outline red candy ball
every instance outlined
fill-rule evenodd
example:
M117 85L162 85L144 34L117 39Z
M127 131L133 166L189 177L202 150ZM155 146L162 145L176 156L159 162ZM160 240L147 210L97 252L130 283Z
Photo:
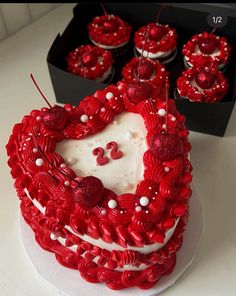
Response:
M106 32L108 33L115 32L117 28L117 23L112 20L106 20L103 24L105 31Z
M162 134L158 133L156 135L155 133L151 140L150 148L154 155L156 157L161 161L168 161L173 159L183 152L183 146L181 140L178 136L174 135L167 134L161 133Z
M151 28L148 35L149 35L149 38L150 40L158 42L159 41L163 38L164 34L164 32L162 28L160 27L154 27L152 28Z
M98 58L96 54L94 53L96 52L86 52L88 53L84 53L81 57L81 61L83 65L83 66L88 67L92 67L96 65Z
M61 131L66 125L68 121L68 114L66 110L64 108L57 105L55 105L55 106L45 111L42 115L42 120L45 127L53 131Z
M201 39L200 39L198 43L199 49L200 49L202 53L207 54L212 54L215 50L217 47L218 46L217 41L215 38L203 38Z
M141 66L137 65L136 73L137 75L140 79L150 79L150 78L154 71L155 66L149 61L144 61L139 65Z
M104 187L100 179L97 178L93 176L88 176L79 181L78 187L75 190L75 201L79 203L79 205L86 207L92 207L96 206L100 202L103 197L104 189Z
M128 84L126 89L126 93L127 97L132 103L137 104L142 101L149 98L152 92L152 91L150 87L147 83L143 82L135 82L137 83Z
M214 85L216 78L215 74L211 72L204 70L200 72L199 72L195 78L197 85L203 89L208 89L212 87Z

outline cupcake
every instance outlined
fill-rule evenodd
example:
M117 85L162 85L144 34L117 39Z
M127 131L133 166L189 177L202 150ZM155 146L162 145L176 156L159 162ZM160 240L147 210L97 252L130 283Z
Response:
M115 56L119 55L125 52L128 48L128 43L130 39L131 31L131 26L126 22L117 16L111 14L109 15L107 14L95 17L89 24L88 27L88 31L89 37L92 43L104 49L111 50Z
M78 75L84 78L94 80L98 82L102 82L107 83L111 81L114 75L113 60L111 52L103 49L99 47L90 45L82 45L69 53L66 59L68 72L73 74Z
M186 99L192 102L197 102L214 103L218 102L224 98L228 91L229 86L228 81L224 76L223 73L218 70L217 64L210 67L200 66L202 67L192 67L185 70L177 80L177 87L175 91L175 99Z
M135 45L134 50L136 56L140 56L143 51L143 56L151 59L155 59L159 61L164 64L170 63L175 57L177 53L177 47L176 49L177 41L177 35L176 30L169 27L169 25L163 25L153 22L147 24L139 29L139 30L135 32L134 41Z
M122 72L122 77L125 82L129 82L129 83L141 81L141 82L150 81L154 82L156 86L159 90L160 91L159 96L160 97L164 99L165 97L165 91L166 79L168 79L169 74L166 70L164 66L159 62L158 61L145 58L140 58L134 57L123 67Z
M182 53L184 57L184 61L186 68L192 66L197 62L199 64L205 61L213 62L218 64L219 70L224 70L228 63L231 52L231 48L227 41L225 37L219 37L212 33L204 32L199 34L194 35L183 47Z

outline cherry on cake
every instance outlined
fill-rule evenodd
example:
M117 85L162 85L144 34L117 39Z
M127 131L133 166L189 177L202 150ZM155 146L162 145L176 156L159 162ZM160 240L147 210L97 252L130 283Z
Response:
M176 30L167 25L160 24L155 22L151 22L143 26L138 30L135 33L134 37L134 41L135 47L134 46L135 55L138 56L142 55L147 58L154 59L158 60L164 64L170 63L175 57L177 53L177 35Z
M78 47L67 55L66 60L67 66L67 70L71 73L87 79L96 80L94 81L100 82L109 83L114 75L113 62L113 58L111 52L102 48L87 44L89 45L82 45Z
M8 162L20 202L21 211L25 220L31 227L37 242L45 250L53 253L59 263L68 268L76 269L85 280L91 283L105 283L109 288L118 290L133 287L147 289L157 284L159 280L172 272L176 264L176 253L181 248L183 237L189 214L189 206L191 175L192 167L188 157L191 147L188 138L188 131L185 126L185 118L176 110L174 100L169 99L167 108L166 102L156 97L149 81L129 84L123 81L96 91L93 95L85 97L77 107L67 104L62 107L56 105L32 111L19 123L15 125L7 145Z
M166 93L165 89L166 81L168 80L169 74L161 63L155 60L148 59L143 57L137 58L138 57L133 57L123 68L121 73L124 81L129 83L141 81L142 82L147 81L151 81L155 83L158 90L159 90L159 97L165 99L165 93Z
M88 31L89 37L92 43L104 49L111 50L115 56L119 55L123 53L128 49L128 44L130 39L132 27L125 21L119 17L110 13L95 17L89 24L88 27Z
M204 63L207 61L211 63L217 63L219 70L223 70L228 63L231 52L231 47L225 37L221 37L209 32L204 31L204 32L199 34L195 34L183 47L182 53L184 57L184 62L186 67L191 67L196 63L201 64L199 63Z
M177 80L177 87L175 91L175 99L186 99L192 102L215 103L220 101L224 98L228 91L229 86L227 78L223 74L223 73L218 70L218 64L210 66L198 66L189 68L183 72Z

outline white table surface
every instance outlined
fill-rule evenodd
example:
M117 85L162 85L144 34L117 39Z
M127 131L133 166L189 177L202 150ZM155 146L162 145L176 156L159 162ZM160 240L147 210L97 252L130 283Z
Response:
M0 219L0 296L40 296L44 295L57 296L63 294L40 277L29 260L22 244L19 227L19 204L7 164L5 146L14 124L20 121L24 115L35 109L43 107L44 103L40 98L29 78L29 73L33 72L38 82L53 104L55 100L46 63L46 55L57 33L63 31L72 16L72 8L75 4L65 4L9 38L0 44L0 155L1 165L0 184L1 188ZM236 178L236 110L234 109L226 134L224 138L217 137L191 132L190 137L192 148L191 158L194 169L194 180L201 195L204 212L205 233L199 251L193 264L174 286L162 293L163 296L232 296L236 295L236 206L236 196L235 192Z

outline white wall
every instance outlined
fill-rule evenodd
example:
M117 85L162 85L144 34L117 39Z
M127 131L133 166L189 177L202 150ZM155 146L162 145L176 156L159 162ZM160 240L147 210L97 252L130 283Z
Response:
M2 40L20 29L25 26L29 24L43 15L60 5L60 3L0 3L0 40Z

